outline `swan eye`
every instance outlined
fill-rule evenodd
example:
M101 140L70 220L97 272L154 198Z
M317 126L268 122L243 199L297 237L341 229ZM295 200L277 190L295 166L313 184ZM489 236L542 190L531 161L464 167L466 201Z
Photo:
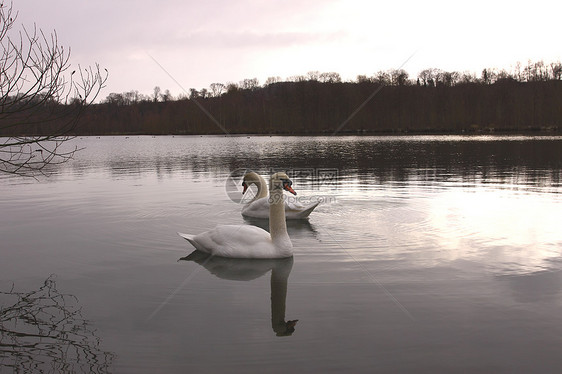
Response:
M282 179L283 185L286 186L290 186L288 187L292 186L292 181L287 179Z

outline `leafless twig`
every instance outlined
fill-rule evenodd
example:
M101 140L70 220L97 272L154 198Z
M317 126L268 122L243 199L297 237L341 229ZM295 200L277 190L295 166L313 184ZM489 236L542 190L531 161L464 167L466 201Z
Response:
M106 373L113 359L113 354L100 350L100 338L96 336L94 328L83 318L76 296L61 293L57 290L54 276L50 276L38 290L27 292L16 292L13 285L9 292L0 292L0 372L3 368L11 368L16 372L43 372Z
M0 172L29 176L44 174L47 166L63 163L71 159L78 148L62 147L71 138L80 116L88 105L92 104L107 81L107 69L103 75L98 64L83 69L79 64L71 73L70 50L59 44L56 32L47 35L35 25L30 30L23 25L20 31L14 30L16 16L11 5L0 4L0 44L2 49L0 53L0 136L5 136L0 141Z

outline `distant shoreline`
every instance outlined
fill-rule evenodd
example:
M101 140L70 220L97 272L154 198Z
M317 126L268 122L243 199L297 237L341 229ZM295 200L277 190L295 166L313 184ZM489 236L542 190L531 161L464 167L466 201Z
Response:
M419 85L383 86L374 82L350 83L323 83L316 81L282 82L255 89L236 89L215 97L201 97L166 102L142 101L125 104L112 103L94 104L83 109L78 121L65 135L85 136L90 135L221 135L228 134L316 136L341 135L379 135L548 134L560 134L562 130L562 80L524 82L501 80L491 84L475 83L463 83L452 86L427 86ZM0 123L0 136L52 134L52 128L62 128L56 121L42 122L43 114L38 110L26 128Z
M562 136L562 129L544 129L514 130L512 131L508 130L496 131L493 129L478 131L464 131L458 132L433 130L423 131L397 131L391 132L387 131L375 132L350 132L343 131L336 134L326 133L274 133L270 134L264 133L222 133L180 134L181 133L165 134L129 133L88 134L75 134L72 136L81 137L110 136L205 136L222 137L226 136L237 137L270 137L274 136L315 137L334 137L357 136L363 136L367 137L372 136L418 136L422 135L441 136L453 135L454 136L479 136L486 135L509 136Z

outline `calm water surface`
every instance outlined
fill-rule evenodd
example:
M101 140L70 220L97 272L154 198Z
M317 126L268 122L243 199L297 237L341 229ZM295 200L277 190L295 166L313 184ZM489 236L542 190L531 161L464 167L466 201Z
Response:
M36 180L5 176L0 177L0 372L12 371L146 373L288 372L555 373L562 371L562 137L483 137L110 137L75 139L81 150L72 162L51 170L51 177ZM264 175L280 170L289 171L301 201L323 201L306 222L289 222L289 232L295 247L294 259L263 261L207 259L189 255L193 248L175 232L199 233L220 224L268 224L260 221L243 220L235 183L242 168L250 168Z

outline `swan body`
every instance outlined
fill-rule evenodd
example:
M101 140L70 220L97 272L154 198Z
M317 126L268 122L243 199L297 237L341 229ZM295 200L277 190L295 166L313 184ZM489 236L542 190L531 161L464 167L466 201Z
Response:
M242 184L244 189L243 192L244 194L251 184L255 184L258 189L256 196L242 208L242 215L248 217L264 219L269 219L269 201L266 188L266 181L258 173L253 172L246 173ZM285 213L286 219L306 219L310 214L319 204L318 202L307 205L303 205L284 196L283 197L285 208Z
M296 202L289 201L286 196L282 196L285 204L285 214L287 219L306 219L310 214L319 204L318 202L305 206ZM265 219L269 219L269 206L268 197L257 199L245 205L242 210L242 215L247 217Z
M292 255L292 247L285 246L281 247L276 246L272 241L270 233L256 226L248 225L219 225L213 229L196 235L177 233L182 237L190 242L197 250L220 257L239 258L252 258L267 259L289 257Z
M182 237L187 240L198 250L215 256L235 258L246 258L267 259L291 257L293 253L293 247L287 231L283 200L283 189L296 194L291 187L292 183L285 173L277 173L271 176L270 185L271 204L270 209L269 232L258 227L249 225L220 225L211 230L196 235L177 233Z

